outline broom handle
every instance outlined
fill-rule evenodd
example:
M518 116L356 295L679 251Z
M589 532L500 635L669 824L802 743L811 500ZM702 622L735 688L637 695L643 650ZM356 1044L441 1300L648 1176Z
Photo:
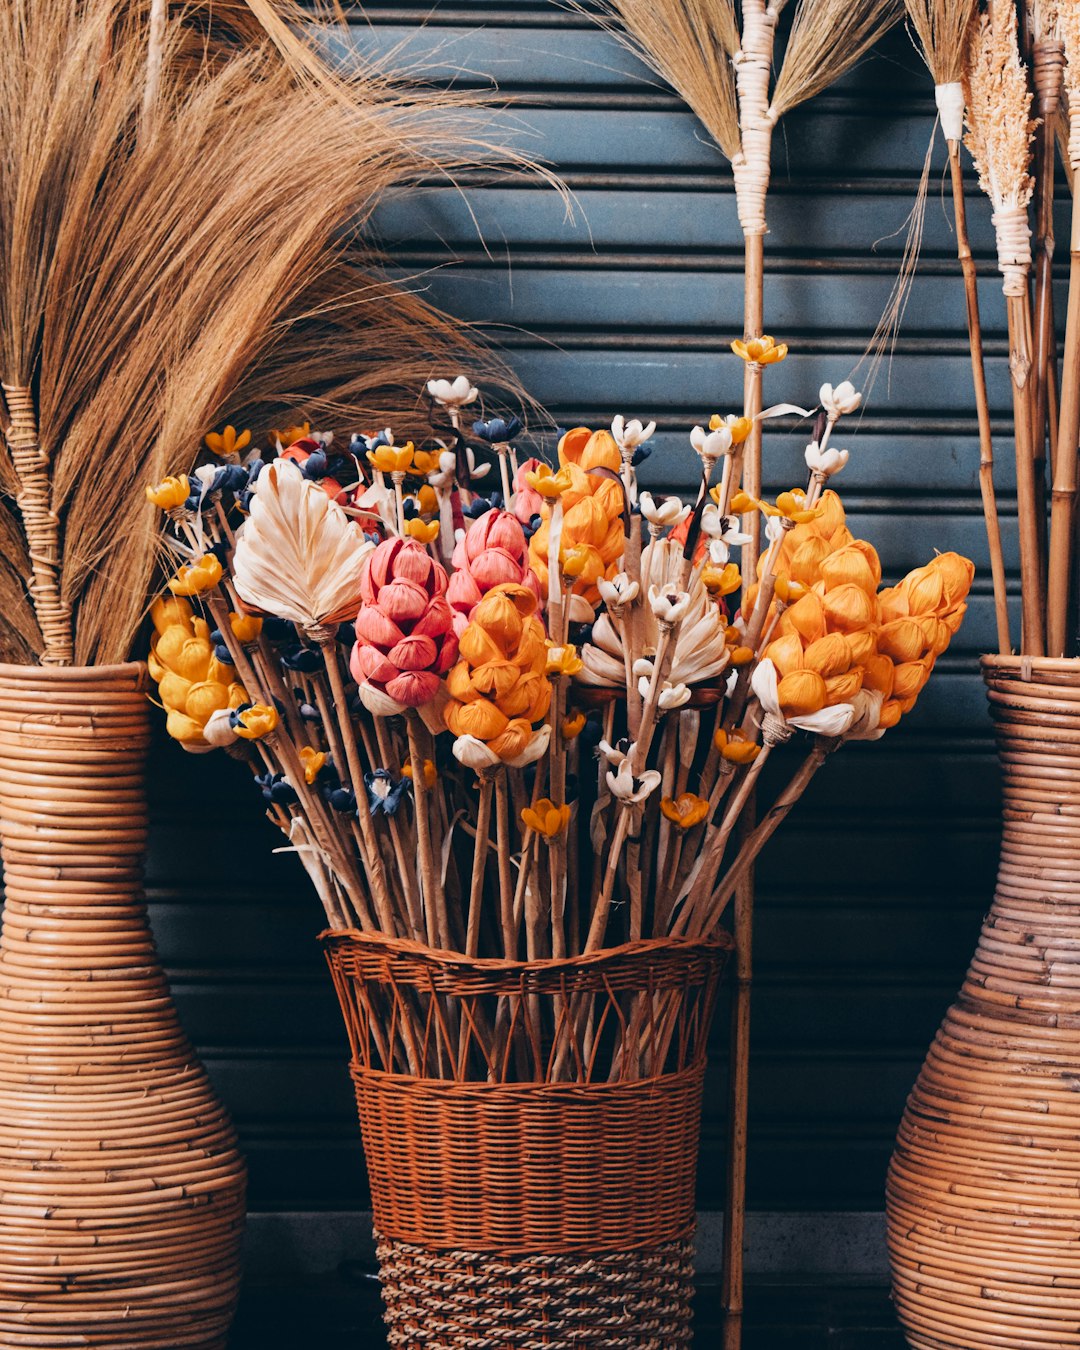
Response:
M962 165L959 140L948 140L948 145L958 257L964 281L969 342L979 432L980 452L979 480L989 551L999 653L1011 654L1012 649L1009 629L1008 602L1004 560L993 475L993 446L989 402L985 372L976 270L968 236Z
M1066 655L1066 632L1071 580L1075 505L1077 493L1077 447L1080 440L1080 199L1073 195L1070 246L1070 275L1064 356L1062 367L1060 405L1051 510L1047 612L1047 650L1049 655L1059 657Z
M1022 633L1021 650L1024 655L1043 656L1045 652L1043 589L1039 546L1038 497L1036 489L1034 453L1031 432L1031 318L1029 297L1025 287L1023 293L1006 295L1009 341L1009 362L1012 390L1016 456L1017 500L1022 600Z

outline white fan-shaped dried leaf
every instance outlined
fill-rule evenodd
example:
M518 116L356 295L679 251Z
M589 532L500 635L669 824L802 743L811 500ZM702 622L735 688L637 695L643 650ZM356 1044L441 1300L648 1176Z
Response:
M373 547L357 524L315 483L305 478L299 468L289 461L277 461L260 474L248 519L238 532L232 570L237 593L246 605L307 628L353 620L359 608L362 561Z
M710 598L700 578L700 568L694 568L689 583L690 605L679 627L669 679L671 683L692 685L715 679L725 668L729 660L725 638L725 621L721 610ZM618 686L626 683L622 642L619 630L605 609L593 625L592 642L582 648L583 669L576 678L581 683L605 686ZM682 563L681 546L667 539L653 540L641 553L641 591L647 595L650 586L665 587L678 578ZM638 606L636 621L642 631L643 650L633 652L634 659L656 652L660 629L648 603Z

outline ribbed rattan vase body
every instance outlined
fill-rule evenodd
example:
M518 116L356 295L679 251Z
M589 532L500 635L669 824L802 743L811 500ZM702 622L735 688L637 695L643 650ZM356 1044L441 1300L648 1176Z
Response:
M351 934L325 934L326 951L349 1031L355 1087L370 1179L390 1345L462 1350L468 1347L604 1347L613 1350L666 1350L692 1341L694 1191L707 1034L726 946L716 943L644 942L575 960L521 964L468 960L405 943Z
M102 669L0 667L0 828L6 897L0 945L0 1347L222 1348L235 1305L244 1210L244 1170L232 1127L179 1025L149 929L142 890L142 863L147 831L144 772L150 725L144 666L129 665Z
M906 1107L889 1173L887 1208L895 1303L910 1345L921 1350L1076 1350L1080 1345L1080 662L994 657L983 662L1003 773L1004 833L996 894L962 989L936 1037Z

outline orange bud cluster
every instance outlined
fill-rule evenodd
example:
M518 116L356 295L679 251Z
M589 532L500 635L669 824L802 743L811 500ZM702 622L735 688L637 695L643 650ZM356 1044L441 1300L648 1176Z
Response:
M445 711L446 725L455 736L471 736L485 743L493 753L506 762L523 754L534 734L533 726L546 716L551 701L551 685L546 676L547 648L544 626L537 615L537 600L532 591L523 585L505 583L492 588L476 606L459 642L459 659L446 678L451 700Z
M780 706L788 717L851 701L865 688L883 697L879 726L890 727L913 707L939 655L947 648L963 617L974 570L972 563L956 554L938 555L926 566L915 570L897 586L879 591L882 567L875 549L865 541L854 539L847 527L840 498L830 490L821 497L822 515L793 527L784 539L776 566L778 596L799 595L782 609L765 654L777 668Z
M563 512L560 554L568 577L573 577L572 591L585 597L594 607L600 602L596 582L602 578L610 579L617 572L624 545L623 520L624 495L621 481L592 470L605 469L617 474L622 464L619 449L608 430L592 432L587 428L576 428L564 434L558 446L559 477L569 479L569 485L559 496ZM529 560L546 594L548 583L550 529L554 498L543 498L542 523L529 541Z

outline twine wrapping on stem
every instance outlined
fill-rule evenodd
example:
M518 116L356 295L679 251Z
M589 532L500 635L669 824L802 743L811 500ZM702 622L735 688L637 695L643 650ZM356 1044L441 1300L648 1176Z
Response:
M1002 207L995 211L991 218L995 228L998 258L998 267L1003 277L1003 293L1007 296L1022 296L1027 294L1028 277L1032 261L1031 244L1031 234L1026 206Z
M19 484L16 500L23 522L32 570L27 584L45 644L41 660L42 665L69 665L74 658L71 610L62 600L60 577L61 546L59 518L52 506L52 490L47 459L41 450L33 395L28 387L4 383L3 387L11 421L5 432Z

